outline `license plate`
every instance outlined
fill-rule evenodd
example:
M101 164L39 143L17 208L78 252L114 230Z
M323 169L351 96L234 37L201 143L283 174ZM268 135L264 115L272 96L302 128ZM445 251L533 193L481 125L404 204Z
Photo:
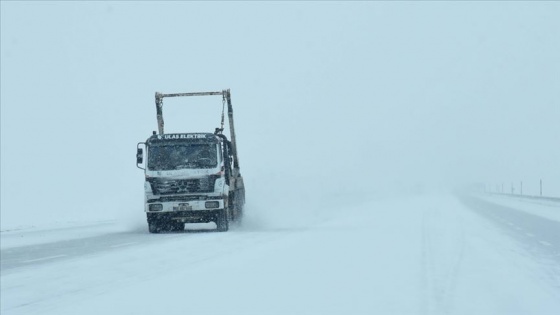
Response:
M174 207L174 210L177 211L188 211L192 210L192 206L191 206L188 204L179 204L178 207Z

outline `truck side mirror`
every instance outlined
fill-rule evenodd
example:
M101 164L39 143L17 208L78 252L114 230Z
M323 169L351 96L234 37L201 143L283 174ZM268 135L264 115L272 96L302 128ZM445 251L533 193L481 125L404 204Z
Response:
M137 161L137 165L143 163L143 149L141 148L137 148L137 153L136 157Z
M136 156L137 164L137 168L145 170L145 167L142 167L141 164L143 164L143 149L141 146L147 147L145 142L139 142L137 145L137 152Z
M142 164L142 162L144 159L144 151L143 153L142 148L138 148L136 152L136 164Z
M145 167L140 166L143 162L143 148L140 146L142 146L146 147L146 143L142 142L141 142L137 144L137 152L136 156L137 162L137 168L145 170Z

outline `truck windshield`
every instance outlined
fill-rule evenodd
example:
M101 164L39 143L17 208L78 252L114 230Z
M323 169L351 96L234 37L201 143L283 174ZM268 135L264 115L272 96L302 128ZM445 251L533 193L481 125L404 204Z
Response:
M208 143L200 143L198 144L184 144L162 145L153 145L148 148L148 169L153 170L166 170L189 169L212 168L217 167L218 159L217 145Z

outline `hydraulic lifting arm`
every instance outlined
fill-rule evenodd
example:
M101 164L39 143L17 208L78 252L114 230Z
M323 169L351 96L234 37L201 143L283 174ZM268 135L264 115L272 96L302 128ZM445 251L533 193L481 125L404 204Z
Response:
M227 101L228 107L228 115L230 130L231 146L233 158L234 165L234 169L239 169L239 161L237 153L236 139L235 134L233 112L233 107L232 107L230 90L229 89L216 92L202 92L180 93L171 93L167 94L156 92L155 97L156 108L158 127L158 131L160 135L164 134L164 123L162 111L163 103L163 98L168 97L198 96L202 96L221 95L224 100Z

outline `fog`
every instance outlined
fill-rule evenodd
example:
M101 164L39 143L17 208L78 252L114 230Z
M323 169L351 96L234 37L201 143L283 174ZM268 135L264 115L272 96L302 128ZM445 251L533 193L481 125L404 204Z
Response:
M560 2L421 2L318 2L291 3L215 2L124 2L1 2L1 228L68 220L126 219L143 221L143 172L135 167L135 146L156 131L154 91L168 93L231 89L242 174L245 178L250 211L257 212L284 204L316 205L382 195L450 189L475 184L494 190L518 191L522 181L524 194L538 194L541 178L545 195L560 196L560 24ZM164 117L167 132L213 131L219 124L222 106L220 97L164 100Z

